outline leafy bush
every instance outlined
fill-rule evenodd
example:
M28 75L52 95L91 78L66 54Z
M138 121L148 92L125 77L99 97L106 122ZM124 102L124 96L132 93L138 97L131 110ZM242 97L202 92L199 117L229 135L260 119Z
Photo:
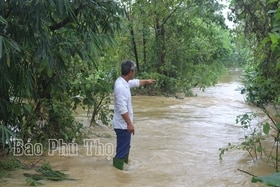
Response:
M0 178L5 176L7 175L7 171L12 171L13 169L17 169L22 167L22 165L20 161L20 160L17 159L13 157L11 157L11 158L0 160Z
M237 116L236 120L236 124L240 124L242 129L244 133L244 137L242 138L242 142L236 144L228 143L228 145L222 148L219 148L220 153L219 156L220 160L222 160L222 157L226 151L232 150L235 149L239 149L247 151L253 160L255 160L259 158L259 154L261 158L263 151L262 141L266 139L265 138L264 135L268 135L270 131L270 124L268 123L262 123L252 124L252 121L256 118L256 114L254 113L247 113L242 115Z
M73 98L74 102L74 109L76 109L80 104L83 109L87 109L89 114L91 111L91 122L90 120L91 125L96 124L100 121L105 125L109 125L112 118L112 111L109 107L111 100L111 94L113 89L114 79L114 72L110 71L90 71L86 73L80 73L77 77L73 84L73 93L80 96Z

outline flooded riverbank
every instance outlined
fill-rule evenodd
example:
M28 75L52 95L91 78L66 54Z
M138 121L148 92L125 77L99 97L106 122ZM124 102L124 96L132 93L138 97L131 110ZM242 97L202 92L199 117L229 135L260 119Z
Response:
M130 162L125 171L119 171L112 166L112 155L110 151L97 155L95 151L90 155L85 145L79 145L77 156L51 156L43 157L52 165L54 170L62 170L72 178L79 179L74 181L63 181L57 182L45 181L43 186L48 187L64 186L71 187L116 187L120 186L125 187L166 187L200 187L204 186L211 187L261 187L266 185L259 183L251 183L251 176L239 171L239 169L258 175L268 175L274 172L274 167L266 164L266 159L253 162L246 152L235 150L225 154L222 161L219 160L219 148L223 147L229 142L233 143L238 142L243 135L239 126L235 124L236 116L249 112L262 113L259 109L246 104L243 97L240 93L240 73L234 71L223 77L218 84L206 89L204 93L198 89L194 89L195 97L188 97L181 99L152 96L133 96L133 103L136 132L132 139ZM113 145L115 149L115 135L111 127L96 127L91 129L95 134L92 139L104 147ZM6 187L17 186L26 186L25 180L22 169L11 174L10 178L6 179L1 185ZM88 120L83 114L79 119L83 118L84 122ZM25 158L27 163L32 158Z

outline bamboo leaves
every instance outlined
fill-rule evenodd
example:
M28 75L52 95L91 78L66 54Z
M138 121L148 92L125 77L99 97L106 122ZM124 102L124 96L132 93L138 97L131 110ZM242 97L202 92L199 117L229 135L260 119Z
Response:
M1 145L0 149L4 149L6 144L8 144L10 149L12 148L12 147L11 143L12 145L11 137L15 137L15 133L7 127L5 125L1 124L0 125L0 134L1 140L0 145Z
M18 129L21 136L33 138L33 140L42 139L46 139L51 135L53 139L55 134L61 138L61 134L65 133L65 137L70 137L68 133L75 135L75 132L66 129L77 129L70 111L72 107L63 107L71 105L71 98L73 93L71 89L73 79L80 70L74 68L81 66L86 70L91 69L97 69L97 59L104 53L104 49L113 43L112 37L114 33L119 28L121 11L118 7L116 1L94 1L90 0L78 1L61 0L59 1L52 0L42 1L33 0L27 1L20 1L13 0L9 1L0 1L1 6L0 13L0 107L0 123L4 126L12 125L14 129ZM42 136L42 127L38 125L42 120L46 122L48 129L43 130L45 132ZM29 133L27 129L32 129L36 132Z
M43 180L62 181L65 180L76 180L71 178L70 178L64 173L60 171L54 170L52 169L51 165L47 162L45 162L42 166L37 169L36 170L37 173L35 174L24 173L23 175L26 177L26 181L28 185L33 186L41 185L44 184L39 181ZM37 174L38 173L40 174Z

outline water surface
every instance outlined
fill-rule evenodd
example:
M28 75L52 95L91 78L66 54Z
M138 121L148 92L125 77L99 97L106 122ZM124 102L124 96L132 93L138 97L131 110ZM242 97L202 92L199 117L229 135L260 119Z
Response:
M203 92L198 89L194 89L195 97L188 97L181 99L152 96L134 96L133 101L136 132L132 139L130 158L130 164L126 166L126 171L119 171L112 166L112 155L88 155L86 149L83 145L79 145L79 154L75 156L60 156L44 157L57 170L62 170L78 181L44 182L45 187L65 186L70 187L116 187L120 186L125 187L166 187L200 187L204 186L211 187L261 187L266 185L259 183L250 183L251 176L239 171L240 169L256 175L268 175L274 171L273 166L267 165L265 158L254 163L246 152L236 150L225 154L222 161L219 160L219 148L224 147L228 142L238 143L243 136L243 132L235 122L236 116L249 112L261 113L260 109L247 105L244 101L244 96L240 94L240 72L232 71L226 76L222 77L219 83L212 87L208 88ZM97 127L90 129L101 136L91 136L102 144L111 144L115 147L115 134L110 127ZM25 186L25 181L21 171L17 171L0 186ZM79 119L87 122L86 114L80 114ZM26 157L27 161L32 159Z

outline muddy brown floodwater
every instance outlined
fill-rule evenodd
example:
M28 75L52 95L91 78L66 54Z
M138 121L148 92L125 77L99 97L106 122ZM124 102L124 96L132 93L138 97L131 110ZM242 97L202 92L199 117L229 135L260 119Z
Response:
M213 87L207 88L204 93L198 89L193 89L197 96L180 99L152 96L134 96L133 101L136 132L132 139L130 162L125 171L119 171L112 166L112 157L115 151L115 135L112 129L107 127L97 127L90 129L96 134L91 138L100 149L108 149L103 152L93 147L91 154L84 145L79 145L77 155L51 156L43 157L52 164L53 169L63 171L71 177L78 180L72 181L63 181L57 182L43 181L45 187L56 187L60 186L75 187L155 187L232 187L261 187L266 185L259 183L251 183L251 176L239 171L239 169L258 175L268 175L274 172L274 166L266 164L266 159L261 159L256 162L252 162L248 154L242 151L237 151L226 152L221 162L219 158L219 148L224 147L228 142L235 143L243 136L243 132L235 122L236 116L249 112L261 113L259 109L246 104L243 97L238 89L241 85L239 80L241 73L237 71L230 71L226 76L222 77L218 84ZM10 178L6 179L0 186L27 186L20 170L11 174ZM88 119L82 114L76 117L86 123ZM25 158L27 163L32 158Z

